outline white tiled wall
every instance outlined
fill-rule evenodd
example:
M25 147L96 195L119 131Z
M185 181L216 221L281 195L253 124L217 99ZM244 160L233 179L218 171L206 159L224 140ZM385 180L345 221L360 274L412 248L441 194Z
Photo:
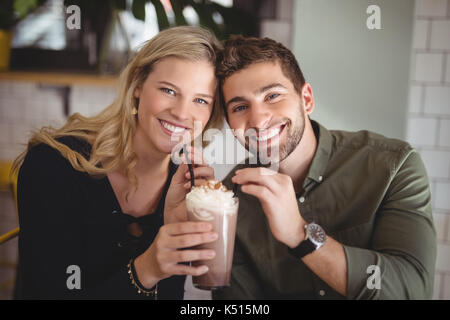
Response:
M42 86L34 82L22 82L0 81L0 159L5 160L13 160L24 148L23 144L29 139L32 130L36 130L44 126L51 125L57 127L63 125L65 118L63 111L63 101L60 91L56 90L52 87L47 85ZM70 103L71 113L78 112L84 115L91 115L103 109L113 101L115 92L114 88L76 85L72 87L70 98Z
M436 266L436 273L434 299L450 299L450 0L416 0L416 10L413 49L412 77L408 121L408 141L420 151L428 172L432 189L433 212L437 231L438 243L438 256Z

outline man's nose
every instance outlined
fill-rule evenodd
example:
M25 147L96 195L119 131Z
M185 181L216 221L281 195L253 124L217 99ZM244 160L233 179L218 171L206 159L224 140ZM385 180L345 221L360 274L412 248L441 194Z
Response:
M260 104L255 104L251 106L249 116L248 123L249 121L249 127L253 128L262 129L266 127L270 122L272 115L272 114L268 108L266 108Z

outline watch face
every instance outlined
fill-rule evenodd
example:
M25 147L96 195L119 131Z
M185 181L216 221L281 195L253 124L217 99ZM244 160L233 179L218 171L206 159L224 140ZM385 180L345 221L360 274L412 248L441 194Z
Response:
M324 244L326 239L326 235L324 231L318 224L312 223L308 225L307 230L308 236L314 244L318 245L322 245Z

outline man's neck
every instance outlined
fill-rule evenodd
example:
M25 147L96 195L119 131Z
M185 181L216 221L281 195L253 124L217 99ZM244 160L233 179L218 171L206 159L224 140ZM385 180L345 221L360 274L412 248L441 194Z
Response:
M318 142L314 133L310 119L306 117L305 122L305 129L302 138L300 142L291 154L280 163L279 172L290 176L293 182L296 193L303 192L303 184L306 177L315 154Z

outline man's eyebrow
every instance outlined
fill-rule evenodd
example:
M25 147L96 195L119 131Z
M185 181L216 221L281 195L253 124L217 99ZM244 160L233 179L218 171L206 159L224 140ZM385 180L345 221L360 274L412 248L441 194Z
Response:
M159 84L164 85L170 86L174 88L175 90L180 91L181 91L179 87L178 87L174 84L170 82L166 81L158 81ZM214 96L210 95L211 94L201 93L200 93L195 94L201 97L212 99L214 99Z
M229 100L226 104L225 108L228 109L229 105L233 103L240 102L245 102L248 100L241 96L237 96Z
M255 93L258 94L264 93L265 92L269 90L275 88L277 88L288 89L280 83L273 83L268 85L267 85L259 89L257 89Z
M277 88L288 89L280 83L272 83L256 90L254 93L255 94L261 94L269 90L275 88ZM228 108L230 104L237 102L245 102L248 100L247 99L241 96L236 96L227 102L225 107Z

